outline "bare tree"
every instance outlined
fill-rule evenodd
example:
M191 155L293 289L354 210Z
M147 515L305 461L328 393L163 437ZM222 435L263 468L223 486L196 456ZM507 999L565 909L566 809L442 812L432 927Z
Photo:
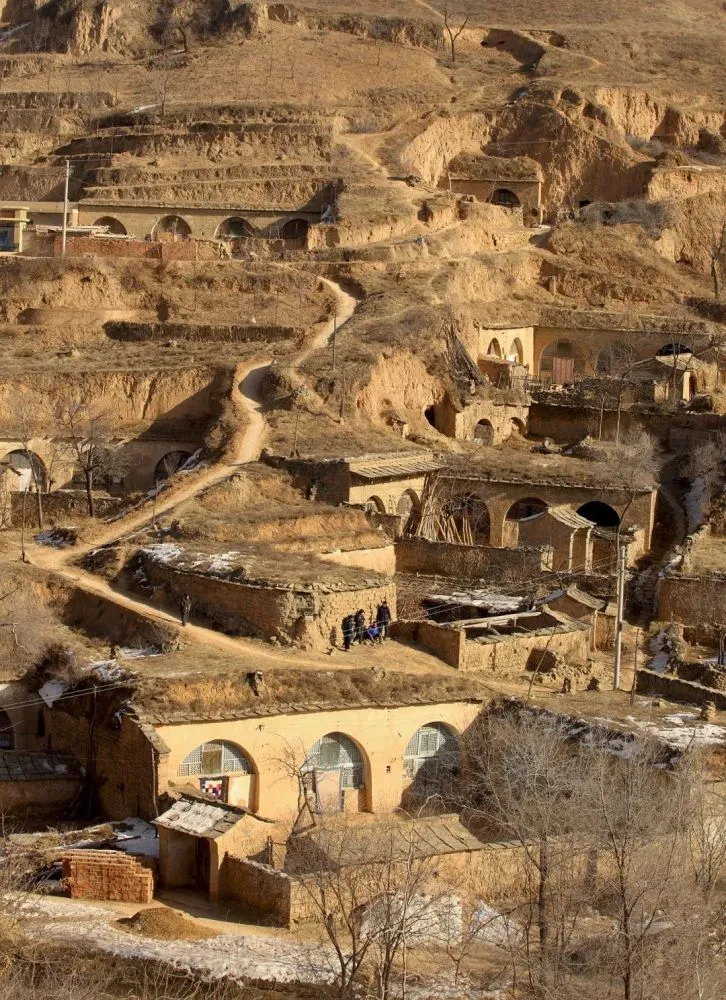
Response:
M710 273L713 285L715 299L720 301L723 276L726 269L726 218L721 224L713 229L710 235L708 248L710 264Z
M70 457L81 471L84 479L89 516L95 517L94 489L102 476L122 475L126 465L118 448L114 447L112 424L106 412L67 393L59 401L56 408L56 417L63 442Z
M449 0L445 1L442 14L444 21L444 27L449 39L452 67L456 62L456 46L459 38L465 29L470 18L473 5L472 3L467 4L464 9L463 20L456 28L452 23L453 16Z
M388 1000L392 995L394 973L402 964L404 977L406 957L410 948L432 933L432 926L447 922L451 917L449 898L434 877L437 860L422 848L424 843L416 821L390 817L377 824L359 824L349 821L324 824L301 835L293 835L288 843L286 867L299 878L309 901L313 917L327 946L320 954L329 955L336 978L338 998L351 998L364 974L375 985L367 993L378 1000Z

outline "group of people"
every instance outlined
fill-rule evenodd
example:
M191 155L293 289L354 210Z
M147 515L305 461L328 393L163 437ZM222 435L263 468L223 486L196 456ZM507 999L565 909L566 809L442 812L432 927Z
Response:
M372 644L380 644L387 638L392 618L390 609L385 598L377 609L375 617L367 624L364 610L360 609L354 614L347 615L342 622L343 649L349 651L354 642L361 644L367 643Z

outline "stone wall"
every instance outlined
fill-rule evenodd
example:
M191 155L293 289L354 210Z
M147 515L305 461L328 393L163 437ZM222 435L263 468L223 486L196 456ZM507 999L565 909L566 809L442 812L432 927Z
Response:
M134 858L121 852L76 850L68 852L63 858L63 879L70 892L71 898L102 900L147 904L152 901L154 893L154 879L152 871L141 864Z
M344 616L362 607L368 619L373 616L382 600L387 600L394 617L396 613L396 589L394 583L380 578L362 578L358 588L325 589L319 585L312 585L308 588L235 582L181 572L148 559L141 555L145 572L151 584L163 587L168 600L176 605L185 593L190 594L194 611L199 612L224 631L287 643L295 643L307 648L326 648L332 644L341 642L341 623Z
M504 677L519 676L526 670L533 651L548 651L572 663L584 664L587 660L591 643L591 628L568 629L566 625L559 626L557 630L543 629L533 633L503 636L495 641L476 641L466 638L466 630L428 622L398 622L394 627L394 636L413 640L457 670L489 672Z
M227 253L222 244L209 240L156 241L84 236L68 236L66 243L66 257L87 257L125 258L159 260L165 263L176 261L213 261L227 258ZM62 257L62 236L54 233L46 234L27 229L23 237L23 256L40 257Z
M0 810L5 817L17 817L25 821L30 817L64 818L70 805L78 795L80 788L80 779L69 775L67 779L0 781Z
M552 551L547 547L506 549L483 546L465 546L413 537L402 537L396 543L396 571L402 573L417 573L459 578L508 580L523 580L549 569Z
M726 691L706 687L695 682L682 679L671 674L662 674L646 669L638 669L637 674L637 691L643 694L662 696L673 701L697 704L712 702L720 710L726 710Z

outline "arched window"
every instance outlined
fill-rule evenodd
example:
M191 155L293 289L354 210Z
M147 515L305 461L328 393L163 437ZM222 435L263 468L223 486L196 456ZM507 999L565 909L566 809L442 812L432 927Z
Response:
M93 225L96 226L106 226L110 234L123 236L127 235L127 231L124 225L117 219L111 216L103 216L95 221Z
M591 501L581 506L577 509L577 513L600 527L613 529L619 527L621 519L616 510L610 505L600 501Z
M314 792L317 810L321 812L339 812L344 806L346 790L358 790L364 788L364 761L361 751L349 737L339 732L333 732L321 737L308 752L303 767L303 773L307 778L308 787Z
M212 776L237 773L248 774L254 773L251 763L243 751L235 745L225 741L212 741L199 746L184 758L177 771L177 776Z
M217 233L217 239L227 240L253 238L256 234L254 227L246 220L240 217L231 217L220 224Z
M309 223L304 219L297 218L291 220L284 224L281 230L281 237L286 240L302 241L306 239L309 228Z
M2 465L12 470L8 480L9 490L22 492L28 489L44 490L47 483L47 473L43 462L35 452L18 449L8 453L2 461Z
M490 342L487 348L486 356L493 356L498 358L502 358L502 351L501 346L497 338L493 338Z
M416 790L426 794L432 794L445 788L459 767L459 749L455 733L445 724L434 722L423 726L414 733L406 747L403 760L404 777L415 782Z
M514 502L510 507L506 515L506 520L511 521L521 521L538 515L542 513L546 510L548 505L540 499L535 497L526 497Z
M498 188L492 193L491 202L496 205L509 208L515 208L520 206L520 201L515 193L508 189L502 188Z
M186 451L171 451L162 457L157 464L154 471L154 481L157 483L164 481L174 475L191 458L191 454Z
M159 220L154 228L153 235L155 240L179 241L188 239L191 235L191 228L187 222L181 217L176 215L168 215Z
M519 338L515 338L512 342L509 353L507 357L509 361L519 365L523 365L524 355L523 346L521 341Z

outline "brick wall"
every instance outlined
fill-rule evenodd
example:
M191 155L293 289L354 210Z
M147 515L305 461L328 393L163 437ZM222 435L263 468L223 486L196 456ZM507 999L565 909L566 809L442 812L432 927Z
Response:
M277 925L289 927L292 915L291 908L293 879L287 874L263 864L227 854L223 861L220 873L220 897L239 900L270 917Z
M152 902L154 892L154 880L152 871L130 856L119 852L76 850L63 856L63 879L69 889L72 898L117 901L143 904Z
M419 573L459 578L483 579L494 578L500 581L509 577L520 580L539 573L548 568L549 551L547 547L533 548L503 549L480 546L464 546L441 542L434 542L419 538L405 537L396 541L396 572Z
M66 257L87 256L160 260L164 263L179 261L212 261L225 259L225 251L220 243L210 240L153 241L85 236L68 236L66 243ZM62 235L37 233L27 228L23 240L23 255L37 257L62 257Z

